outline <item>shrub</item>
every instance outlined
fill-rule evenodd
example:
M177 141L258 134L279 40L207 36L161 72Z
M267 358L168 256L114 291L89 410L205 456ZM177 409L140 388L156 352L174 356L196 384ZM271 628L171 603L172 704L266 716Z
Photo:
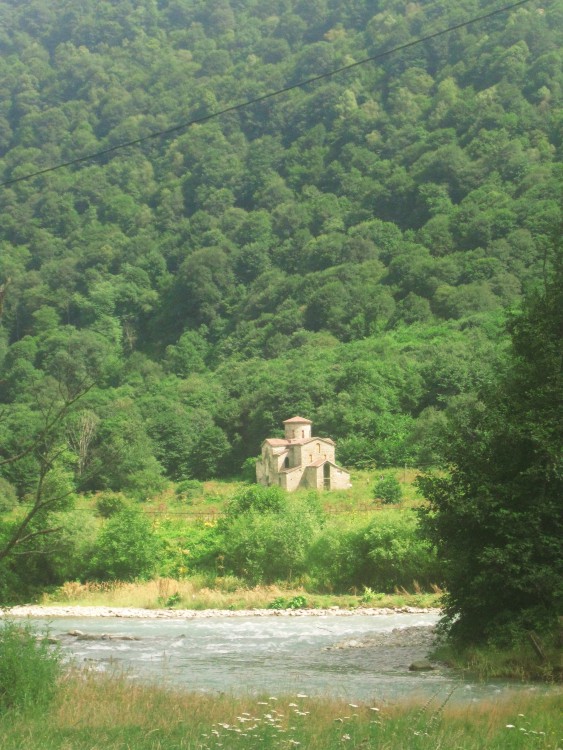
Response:
M50 535L40 536L35 545L36 554L17 557L12 562L12 569L19 575L21 586L38 587L62 584L64 581L80 579L86 574L98 534L98 524L93 516L76 510L52 514L52 524L59 528L54 545Z
M307 599L302 595L297 595L288 599L284 597L278 597L271 602L268 606L268 609L303 609L307 607Z
M242 489L233 496L226 507L225 512L228 519L236 518L250 511L261 514L270 513L280 513L286 508L288 500L287 492L278 487L274 486L270 487L266 487L259 485L254 485Z
M361 586L363 582L367 580L367 575L364 571L367 559L367 545L365 539L367 525L364 519L359 521L355 519L349 520L339 519L337 523L333 521L330 525L326 526L312 543L308 555L308 570L317 587L322 590L329 591L342 591L354 586Z
M196 479L186 479L177 483L175 487L175 493L178 498L184 501L189 501L203 493L203 483Z
M394 588L411 586L415 579L424 587L441 580L440 567L429 543L420 537L416 515L411 511L388 510L377 513L371 522L354 520L334 523L322 530L311 546L308 555L308 569L318 588L330 591L366 587L364 591L393 592Z
M216 525L211 522L198 521L188 525L183 521L167 519L159 523L157 534L161 542L158 571L159 575L168 577L181 578L198 570L216 571L216 558L220 552L220 539Z
M116 492L107 491L99 494L96 499L96 509L99 515L104 518L109 518L122 511L127 507L127 501L124 495Z
M128 508L112 516L100 533L92 562L93 574L100 579L131 580L137 578L149 578L158 566L162 545L148 518L135 508Z
M389 511L379 513L370 524L365 534L367 549L366 584L378 591L391 592L396 588L410 586L415 579L423 586L428 586L432 583L439 582L441 578L440 568L435 554L430 543L421 536L416 515L410 511L397 512Z
M269 583L281 580L290 580L306 572L308 548L321 528L322 516L316 496L292 498L277 488L249 487L238 494L229 505L226 516L221 520L220 530L223 534L224 565L226 569L254 583Z
M0 622L0 713L8 710L23 711L45 709L54 697L61 670L61 659L59 651L49 644L46 639L40 637L26 624L21 625L10 621Z
M381 500L385 503L396 503L400 501L402 497L402 486L394 475L388 475L386 476L382 476L375 484L373 491L375 499Z

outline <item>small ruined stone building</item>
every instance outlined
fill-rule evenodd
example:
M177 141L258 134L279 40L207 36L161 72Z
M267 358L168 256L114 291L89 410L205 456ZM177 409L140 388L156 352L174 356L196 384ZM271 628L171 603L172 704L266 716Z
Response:
M347 489L351 486L349 473L335 463L335 443L332 439L312 436L312 421L297 416L284 421L285 439L269 438L263 442L261 456L256 465L257 483L268 486L277 485L288 491L292 491L298 488L332 489Z

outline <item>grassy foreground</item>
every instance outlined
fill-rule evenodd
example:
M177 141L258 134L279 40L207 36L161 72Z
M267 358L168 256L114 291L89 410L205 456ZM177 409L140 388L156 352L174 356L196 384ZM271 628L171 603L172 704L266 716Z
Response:
M511 700L459 705L438 700L417 704L386 706L378 703L357 705L338 701L297 696L234 697L177 693L133 683L124 678L107 678L94 675L70 674L62 682L54 703L48 711L24 714L7 713L0 717L0 747L4 750L208 750L214 748L306 748L310 750L331 750L342 747L384 750L437 749L482 750L538 748L554 750L563 746L557 696L518 695Z

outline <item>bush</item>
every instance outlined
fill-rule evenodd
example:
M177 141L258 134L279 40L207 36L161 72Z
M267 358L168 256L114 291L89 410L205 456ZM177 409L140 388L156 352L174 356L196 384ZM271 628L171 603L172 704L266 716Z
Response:
M245 487L235 494L230 500L225 509L226 516L230 519L237 518L250 511L261 514L270 513L280 513L286 508L288 501L288 496L286 492L277 486L267 487L260 485L254 485L249 487Z
M157 533L161 543L161 550L159 556L158 574L165 577L182 578L196 571L216 571L216 563L220 550L221 539L214 524L210 522L197 521L189 525L182 521L168 519L160 522Z
M441 582L441 570L430 544L420 536L416 515L411 511L386 510L378 513L371 522L353 520L328 526L317 536L310 548L308 556L308 569L318 588L330 591L342 591L363 587L378 592L393 592L395 588L412 586L415 579L422 587Z
M267 608L280 610L283 609L305 609L307 606L307 599L302 595L297 595L289 599L282 597L278 597L269 604Z
M322 516L316 497L312 494L306 498L291 497L277 488L249 487L237 495L228 507L227 514L221 521L220 530L223 534L224 565L227 570L245 578L252 583L269 583L282 580L290 580L306 572L309 547L321 528Z
M58 680L61 672L61 654L49 644L45 638L41 638L26 624L20 625L10 621L0 622L0 713L11 710L24 712L30 710L43 710L48 706L56 693Z
M411 586L416 579L420 585L429 587L433 583L440 582L441 578L440 566L430 543L421 536L416 515L411 511L393 512L395 511L379 512L369 526L365 534L368 564L366 568L367 580L362 582L378 591L391 592L396 588Z
M201 481L194 479L185 479L177 483L175 487L175 493L178 499L188 502L194 498L200 496L203 492L203 484Z
M382 476L375 484L373 491L375 499L377 499L390 504L399 502L402 497L402 486L394 475L388 475L386 476Z
M98 494L96 501L96 509L99 515L103 518L109 518L119 512L123 511L127 506L127 501L123 494L109 491Z
M332 592L346 590L353 586L359 587L368 579L365 570L367 558L367 546L365 540L367 525L365 521L339 519L337 523L333 522L325 527L312 543L309 550L307 568L317 587L321 590Z
M37 554L16 556L11 562L11 568L19 577L19 594L25 590L32 591L45 586L60 585L65 581L81 579L87 572L98 533L98 523L91 514L75 510L52 514L51 523L59 529L56 536L56 541L54 545L51 535L39 536L35 544L35 550Z
M119 512L110 518L100 534L96 547L92 563L92 571L95 576L104 580L133 580L137 578L149 578L155 571L159 563L162 544L152 527L150 520L138 510L130 508Z

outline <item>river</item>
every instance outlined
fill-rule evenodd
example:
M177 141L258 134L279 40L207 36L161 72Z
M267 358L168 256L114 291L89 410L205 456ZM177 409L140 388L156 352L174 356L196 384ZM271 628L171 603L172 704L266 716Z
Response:
M38 630L58 639L67 658L92 670L125 672L129 678L211 693L225 692L279 695L329 695L350 700L370 700L383 704L401 699L429 698L434 695L438 701L452 693L450 700L472 701L504 695L510 690L538 690L533 686L518 686L497 682L485 684L467 681L440 665L430 672L409 672L410 663L426 656L432 641L432 627L438 619L437 613L357 614L345 616L341 614L277 616L204 616L187 619L174 617L172 612L166 619L140 618L124 620L119 617L39 617L27 618ZM69 635L79 630L82 635Z

